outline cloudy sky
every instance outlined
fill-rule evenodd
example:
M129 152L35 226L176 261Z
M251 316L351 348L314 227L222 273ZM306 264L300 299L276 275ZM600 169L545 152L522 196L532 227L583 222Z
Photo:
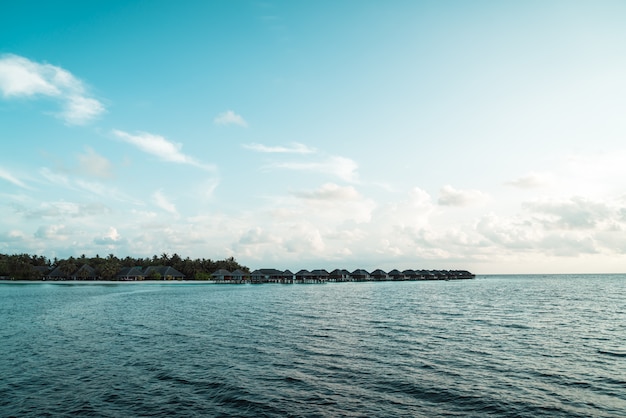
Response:
M232 256L250 268L427 268L468 269L476 273L625 272L626 261L626 2L620 1L293 1L25 1L3 2L0 8L0 253L37 253L48 257L171 254L218 259Z

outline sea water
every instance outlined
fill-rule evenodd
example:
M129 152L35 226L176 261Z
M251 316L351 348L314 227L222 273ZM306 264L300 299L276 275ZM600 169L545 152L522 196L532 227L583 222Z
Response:
M367 417L416 416L607 417L626 416L626 275L561 275L557 276L484 276L462 281L333 283L309 285L225 285L186 283L0 283L0 416L78 416L121 417L134 416Z

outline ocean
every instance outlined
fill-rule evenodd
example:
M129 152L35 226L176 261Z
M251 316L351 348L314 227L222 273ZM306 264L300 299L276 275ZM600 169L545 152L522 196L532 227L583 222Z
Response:
M626 275L576 275L512 276L477 276L476 280L305 284L222 285L195 283L28 283L0 282L0 417L82 416L105 417L151 416L246 417L613 417L626 416Z

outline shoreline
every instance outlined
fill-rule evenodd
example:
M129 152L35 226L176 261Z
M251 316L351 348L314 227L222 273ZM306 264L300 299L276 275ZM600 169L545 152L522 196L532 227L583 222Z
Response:
M247 285L280 284L288 285L309 284L349 283L373 283L396 282L421 282L444 281L459 281L472 280L475 278L455 278L453 279L426 279L404 280L354 280L334 281L330 280L326 281L304 281L282 282L255 282L248 280L241 281L225 280L108 280L22 280L0 279L0 284L39 284L80 285L91 284L95 285L134 284L149 284L153 285L160 284L175 284L186 285L190 284L205 285Z

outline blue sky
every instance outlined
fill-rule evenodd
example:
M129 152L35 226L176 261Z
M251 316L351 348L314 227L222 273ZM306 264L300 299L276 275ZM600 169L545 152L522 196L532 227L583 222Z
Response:
M430 1L317 1L313 2L275 1L19 1L0 5L0 253L38 253L52 258L83 254L148 256L164 253L216 259L232 256L250 268L461 268L481 273L625 272L626 236L626 3L619 1Z

